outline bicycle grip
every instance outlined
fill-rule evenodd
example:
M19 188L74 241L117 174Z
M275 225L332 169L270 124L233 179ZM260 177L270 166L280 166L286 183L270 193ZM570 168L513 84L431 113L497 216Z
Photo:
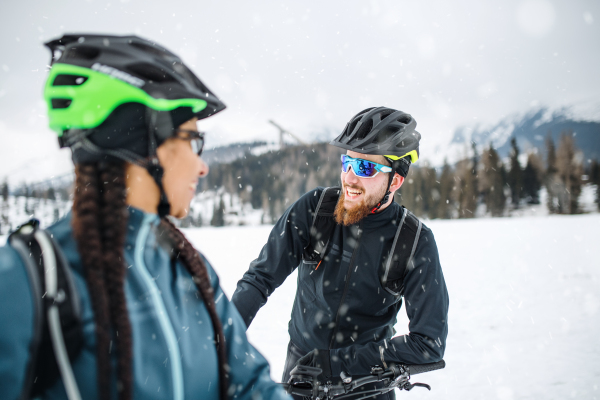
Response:
M442 360L435 363L422 364L414 365L408 365L409 372L411 376L414 375L418 374L432 371L440 369L443 369L446 365L445 361L443 360Z

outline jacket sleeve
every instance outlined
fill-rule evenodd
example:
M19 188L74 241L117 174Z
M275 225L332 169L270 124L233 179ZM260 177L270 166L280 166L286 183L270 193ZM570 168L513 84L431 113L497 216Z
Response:
M270 378L270 369L267 361L248 341L246 334L246 327L235 307L227 298L220 287L218 277L210 265L206 262L208 268L215 297L216 308L222 323L227 348L229 372L229 386L228 397L243 400L252 400L257 398L270 399L292 400L285 392L282 387Z
M20 398L25 386L25 379L30 361L30 346L32 345L34 324L34 307L32 295L26 270L17 252L11 246L0 247L0 373L0 399L12 400Z
M355 345L331 350L330 354L333 376L339 376L341 370L355 375L369 374L371 366L377 365L384 366L389 363L420 364L437 362L443 358L448 330L448 316L449 298L440 263L437 247L432 232L425 228L420 237L418 246L414 258L414 268L410 269L405 278L405 289L404 296L407 315L409 319L409 334L395 337L390 340L384 340L361 345Z
M246 325L249 326L259 309L266 304L267 299L285 280L295 269L301 261L303 251L309 242L309 232L312 222L312 214L317 204L323 188L318 188L307 193L287 209L272 229L267 242L262 249L257 259L251 262L249 269L238 283L232 299Z

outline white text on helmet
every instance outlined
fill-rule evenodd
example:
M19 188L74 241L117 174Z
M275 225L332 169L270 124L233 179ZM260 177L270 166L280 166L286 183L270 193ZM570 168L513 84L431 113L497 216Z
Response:
M126 82L137 87L142 87L145 83L145 81L139 78L133 76L125 72L109 66L98 63L94 63L91 68L91 69L111 76Z

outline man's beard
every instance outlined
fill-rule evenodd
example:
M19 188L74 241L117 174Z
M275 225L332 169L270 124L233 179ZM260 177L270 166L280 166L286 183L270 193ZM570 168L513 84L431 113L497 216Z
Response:
M336 222L341 225L349 226L357 223L370 214L371 212L383 198L386 192L386 187L382 187L382 190L368 196L365 196L364 200L348 211L345 206L345 199L346 187L362 190L364 194L364 188L347 185L347 186L342 185L342 192L337 203L334 214Z

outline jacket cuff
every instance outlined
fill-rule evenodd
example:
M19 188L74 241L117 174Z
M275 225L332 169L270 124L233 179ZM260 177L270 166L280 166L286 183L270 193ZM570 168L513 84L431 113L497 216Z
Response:
M249 327L258 310L266 303L266 300L261 292L254 286L246 283L241 290L240 287L232 297L232 301L242 318L247 327Z
M339 377L341 372L342 372L343 364L339 354L340 349L330 349L329 358L330 356L330 364L332 377Z

